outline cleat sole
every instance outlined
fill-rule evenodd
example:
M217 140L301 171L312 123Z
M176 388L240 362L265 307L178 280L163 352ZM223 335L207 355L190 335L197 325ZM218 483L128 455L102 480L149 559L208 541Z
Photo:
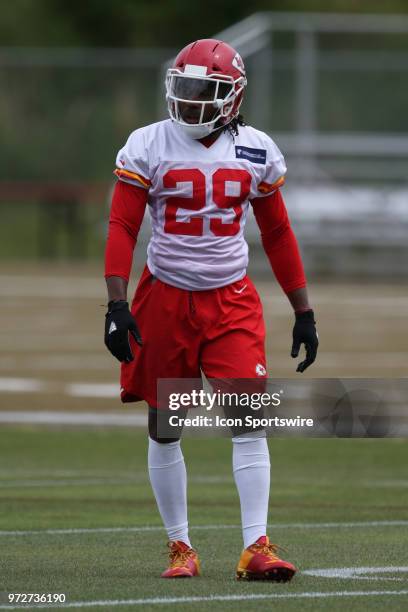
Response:
M186 579L193 578L193 576L191 575L176 575L172 576L161 576L162 578L167 579Z
M276 568L276 569L267 571L262 573L257 573L249 572L246 570L237 570L236 576L236 580L257 581L289 582L293 577L296 572L288 568Z
M181 579L185 578L188 579L200 576L200 572L198 572L194 574L183 574L161 575L161 578L168 579Z

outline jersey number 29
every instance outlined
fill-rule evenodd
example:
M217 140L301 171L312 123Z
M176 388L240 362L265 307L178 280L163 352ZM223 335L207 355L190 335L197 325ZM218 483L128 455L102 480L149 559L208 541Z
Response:
M197 236L203 235L203 217L199 215L192 217L189 222L178 221L176 218L177 208L199 211L206 206L206 177L199 169L171 169L163 176L163 184L165 188L176 188L178 183L191 182L193 194L191 198L187 197L170 196L166 200L164 232L173 234ZM242 214L242 204L247 198L250 192L251 176L248 171L241 169L218 169L212 176L212 198L217 207L224 209L233 208L235 215L232 222L224 222L219 218L210 218L210 231L217 236L234 236L240 231L240 221ZM236 196L226 195L226 181L236 182L240 184L240 193Z

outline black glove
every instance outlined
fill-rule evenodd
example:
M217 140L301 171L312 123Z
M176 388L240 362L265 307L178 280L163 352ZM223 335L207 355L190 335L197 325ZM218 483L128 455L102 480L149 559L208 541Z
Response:
M111 353L115 357L121 362L129 363L134 359L129 340L129 332L131 333L138 344L142 347L142 339L134 318L129 310L128 302L122 300L117 301L110 301L108 304L108 311L106 315L104 340L106 346Z
M319 342L318 341L318 335L316 330L313 310L309 310L301 313L295 313L296 321L293 330L293 343L291 352L291 356L294 358L298 357L299 351L302 343L305 343L306 353L306 359L299 364L296 371L301 373L315 361Z

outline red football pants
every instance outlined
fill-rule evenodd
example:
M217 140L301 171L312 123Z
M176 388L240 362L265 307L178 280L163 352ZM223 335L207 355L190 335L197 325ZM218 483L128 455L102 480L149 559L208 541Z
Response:
M208 379L266 378L265 339L265 330L261 301L252 282L247 275L241 280L220 288L201 291L189 291L169 285L154 277L146 265L137 287L131 308L142 336L143 346L138 346L131 335L130 340L135 359L130 363L121 363L121 397L123 402L146 400L150 406L157 406L157 380L161 378L201 378L200 368Z

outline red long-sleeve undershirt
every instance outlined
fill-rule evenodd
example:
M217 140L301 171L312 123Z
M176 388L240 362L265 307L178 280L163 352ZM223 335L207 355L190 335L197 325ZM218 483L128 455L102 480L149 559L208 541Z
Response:
M270 195L252 200L252 204L256 220L260 229L263 246L275 275L284 292L289 293L294 290L306 286L306 281L297 242L291 227L285 205L281 194L279 190ZM129 280L134 250L137 238L144 215L147 202L147 190L134 186L119 180L115 186L112 201L105 255L105 277L116 276Z
M277 190L269 196L252 200L252 204L256 220L260 230L263 247L268 258L276 278L286 294L306 286L306 280L303 266L296 238L291 227L285 204L281 192Z
M116 276L129 280L133 257L133 253L136 243L137 238L143 219L147 202L148 193L146 189L139 188L123 181L119 180L115 186L113 194L109 222L109 227L105 253L105 277Z

